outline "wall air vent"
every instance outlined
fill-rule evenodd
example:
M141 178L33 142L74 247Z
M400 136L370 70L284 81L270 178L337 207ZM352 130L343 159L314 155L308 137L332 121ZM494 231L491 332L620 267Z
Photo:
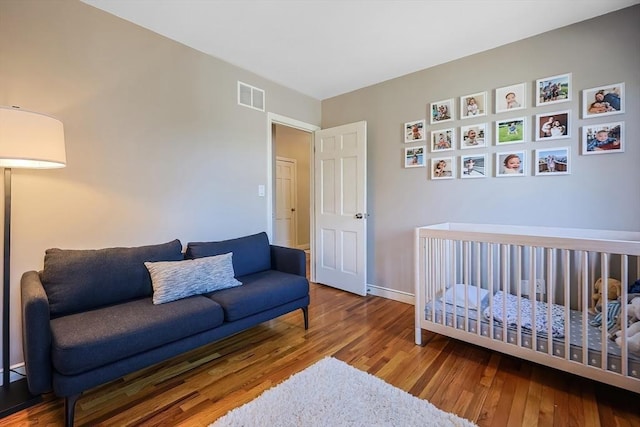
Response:
M238 81L238 104L244 106L261 111L265 112L265 94L264 90L257 88L242 82Z

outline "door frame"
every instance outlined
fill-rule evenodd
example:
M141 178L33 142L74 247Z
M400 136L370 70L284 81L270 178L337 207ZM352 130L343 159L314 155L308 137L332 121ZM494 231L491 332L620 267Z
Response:
M310 248L313 249L315 242L315 229L314 178L314 151L313 136L314 132L321 129L319 126L307 123L288 117L274 113L267 112L267 175L266 192L267 232L270 241L273 241L274 211L275 207L274 205L273 188L275 176L273 171L275 160L272 128L274 124L278 124L311 133L312 139L309 150L310 166L310 213ZM310 275L311 281L315 280L315 267L313 250L311 250Z

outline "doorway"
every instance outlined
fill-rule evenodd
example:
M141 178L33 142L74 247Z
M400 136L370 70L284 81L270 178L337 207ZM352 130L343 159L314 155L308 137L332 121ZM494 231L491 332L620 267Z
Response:
M312 221L311 208L312 204L311 195L312 178L311 171L313 130L302 129L279 122L272 122L271 127L272 146L271 161L273 173L271 209L272 215L272 241L277 245L307 250L311 248Z

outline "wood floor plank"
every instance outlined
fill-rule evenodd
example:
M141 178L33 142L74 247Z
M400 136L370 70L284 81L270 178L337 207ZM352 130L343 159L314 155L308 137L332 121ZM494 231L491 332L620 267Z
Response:
M370 373L416 396L427 399L439 408L465 417L481 426L528 425L640 426L640 395L558 371L429 332L422 331L424 346L414 345L414 311L411 305L373 296L361 297L320 285L311 284L310 328L305 331L299 310L223 340L203 347L86 392L77 404L76 426L166 426L205 427L232 409L252 400L268 389L325 357L332 356ZM0 420L0 426L61 426L63 422L63 401L48 393L42 403Z

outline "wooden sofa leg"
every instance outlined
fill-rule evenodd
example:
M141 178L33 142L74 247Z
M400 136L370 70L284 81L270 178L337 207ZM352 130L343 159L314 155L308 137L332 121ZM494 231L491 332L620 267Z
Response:
M65 398L65 427L73 427L74 425L75 406L77 401L80 397L81 393L66 397Z
M303 307L301 308L303 312L304 322L305 330L308 330L309 325L308 312L308 305L307 307Z

